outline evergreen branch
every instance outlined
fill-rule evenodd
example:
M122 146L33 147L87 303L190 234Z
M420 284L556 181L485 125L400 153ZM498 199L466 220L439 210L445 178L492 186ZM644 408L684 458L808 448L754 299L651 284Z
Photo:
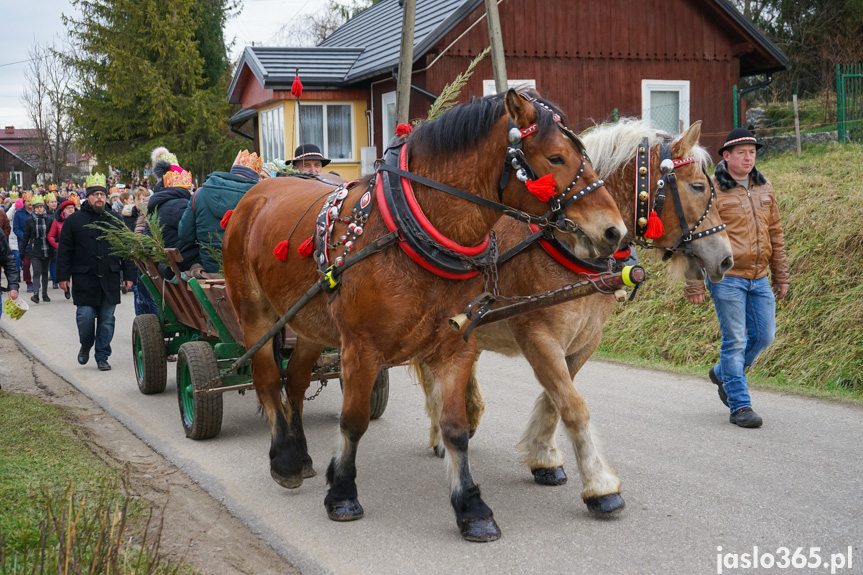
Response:
M434 120L442 113L457 104L457 100L461 90L472 75L475 68L479 63L490 51L490 47L487 47L472 61L465 72L456 76L452 83L446 85L439 96L432 105L429 111L426 121Z
M156 213L147 216L152 236L141 234L136 234L121 222L111 218L104 221L87 224L85 227L94 229L101 232L99 238L108 241L110 248L110 254L125 260L145 261L150 259L158 263L167 263L168 259L165 253L162 237L162 230L158 216Z

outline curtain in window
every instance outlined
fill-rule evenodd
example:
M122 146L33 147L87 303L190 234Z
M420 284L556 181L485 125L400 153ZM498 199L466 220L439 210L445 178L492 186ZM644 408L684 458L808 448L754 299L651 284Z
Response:
M301 135L298 145L307 144L316 144L326 156L326 149L324 143L324 125L323 106L319 105L300 105L300 111Z
M327 108L327 131L328 149L329 157L335 159L344 159L352 157L351 134L351 114L349 105L329 105Z

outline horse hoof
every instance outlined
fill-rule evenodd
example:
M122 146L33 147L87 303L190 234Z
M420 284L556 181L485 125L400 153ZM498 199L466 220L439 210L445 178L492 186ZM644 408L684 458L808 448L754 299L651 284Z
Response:
M305 479L311 478L316 476L316 472L313 467L314 466L310 463L303 466L302 471L302 477Z
M554 486L564 485L567 481L567 476L562 466L553 469L549 468L539 468L532 471L536 483L541 485Z
M476 542L487 542L494 541L500 538L502 534L498 526L492 517L485 518L469 519L464 521L460 528L462 537L467 541Z
M625 503L623 499L618 493L588 498L584 500L590 512L599 515L610 515L621 511L625 507Z
M364 511L357 499L350 499L346 500L336 501L329 503L324 503L330 520L342 522L357 520L364 516Z
M434 455L439 458L444 458L446 451L445 447L441 445L438 445L433 448Z
M278 474L273 470L271 468L271 476L280 486L290 489L300 488L304 480L304 475L297 475L288 477Z

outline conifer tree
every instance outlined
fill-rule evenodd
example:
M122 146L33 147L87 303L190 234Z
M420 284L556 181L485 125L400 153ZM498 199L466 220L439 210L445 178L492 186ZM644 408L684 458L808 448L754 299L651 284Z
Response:
M190 169L200 182L212 170L225 168L239 144L226 125L232 111L225 98L228 64L221 28L225 16L211 13L226 8L226 0L71 0L81 14L78 20L64 16L64 22L71 31L75 49L69 58L79 76L71 115L81 134L83 147L93 151L101 161L130 171L144 166L153 147L163 144L177 155L183 167Z

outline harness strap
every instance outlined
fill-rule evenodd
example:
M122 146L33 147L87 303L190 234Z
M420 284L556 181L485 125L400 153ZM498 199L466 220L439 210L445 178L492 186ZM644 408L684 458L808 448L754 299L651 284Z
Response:
M401 169L391 165L382 163L378 167L378 171L386 171L435 189L474 203L499 211L508 216L527 223L544 223L543 218L535 215L524 212L503 204L470 194L459 189L418 175Z

